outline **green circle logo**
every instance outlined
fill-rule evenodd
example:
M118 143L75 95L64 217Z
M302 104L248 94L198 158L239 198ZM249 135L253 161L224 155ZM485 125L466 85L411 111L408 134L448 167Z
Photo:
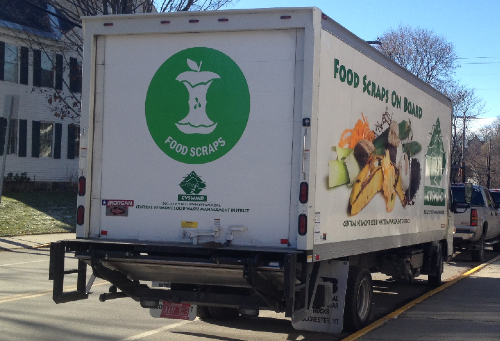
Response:
M154 141L165 154L180 162L188 164L204 164L218 159L230 151L240 139L247 125L250 109L250 96L246 79L237 64L225 54L214 49L202 47L197 47L180 51L169 58L158 69L150 82L145 103L145 111L148 128Z

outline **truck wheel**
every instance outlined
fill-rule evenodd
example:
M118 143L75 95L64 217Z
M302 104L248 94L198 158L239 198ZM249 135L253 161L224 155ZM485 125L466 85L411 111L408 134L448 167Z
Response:
M207 306L198 305L197 308L197 317L199 317L201 319L208 319L212 318L212 316Z
M223 320L231 320L236 318L239 317L239 311L237 308L217 307L208 307L208 310L210 314L214 319Z
M432 287L439 287L442 283L442 275L444 268L444 261L443 257L441 253L436 253L439 258L439 264L437 268L436 269L436 275L428 275L428 285Z
M476 246L477 246L477 249L471 250L471 258L473 262L483 262L484 260L484 243L485 239L484 236L484 232L480 240Z
M492 248L493 246L493 251L498 252L500 252L500 241L494 244L493 244Z
M367 269L359 267L350 267L349 269L344 314L344 330L351 331L356 331L363 328L368 324L372 306L372 295L373 291L371 274Z

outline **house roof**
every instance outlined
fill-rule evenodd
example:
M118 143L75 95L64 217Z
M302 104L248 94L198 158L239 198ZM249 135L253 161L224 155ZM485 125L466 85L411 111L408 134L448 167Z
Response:
M75 25L71 24L69 20L64 20L65 16L54 8L48 4L46 0L0 0L0 25L6 27L13 29L24 30L28 29L32 33L47 37L54 39L59 39L61 35L72 29ZM55 16L50 14L54 12Z

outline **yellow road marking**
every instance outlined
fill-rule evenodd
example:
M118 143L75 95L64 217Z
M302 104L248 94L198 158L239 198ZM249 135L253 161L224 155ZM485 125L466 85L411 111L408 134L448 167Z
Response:
M374 322L366 327L351 335L340 341L354 341L382 325L388 321L398 316L407 310L429 298L435 294L440 292L456 283L461 280L480 270L490 264L500 259L500 255L495 257L487 262L475 267L454 279L447 282L437 288L432 290L409 303L393 312L378 320Z

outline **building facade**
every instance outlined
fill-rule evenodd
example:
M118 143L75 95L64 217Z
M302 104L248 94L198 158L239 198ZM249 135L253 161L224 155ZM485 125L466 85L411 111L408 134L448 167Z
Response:
M39 21L33 20L32 26L12 8L0 9L0 66L0 160L5 163L4 177L10 180L16 175L28 178L33 182L54 183L75 183L78 177L79 139L79 113L81 86L81 62L76 52L61 48L64 35L57 24L59 20L49 14L51 9L49 5L46 11L38 11Z

